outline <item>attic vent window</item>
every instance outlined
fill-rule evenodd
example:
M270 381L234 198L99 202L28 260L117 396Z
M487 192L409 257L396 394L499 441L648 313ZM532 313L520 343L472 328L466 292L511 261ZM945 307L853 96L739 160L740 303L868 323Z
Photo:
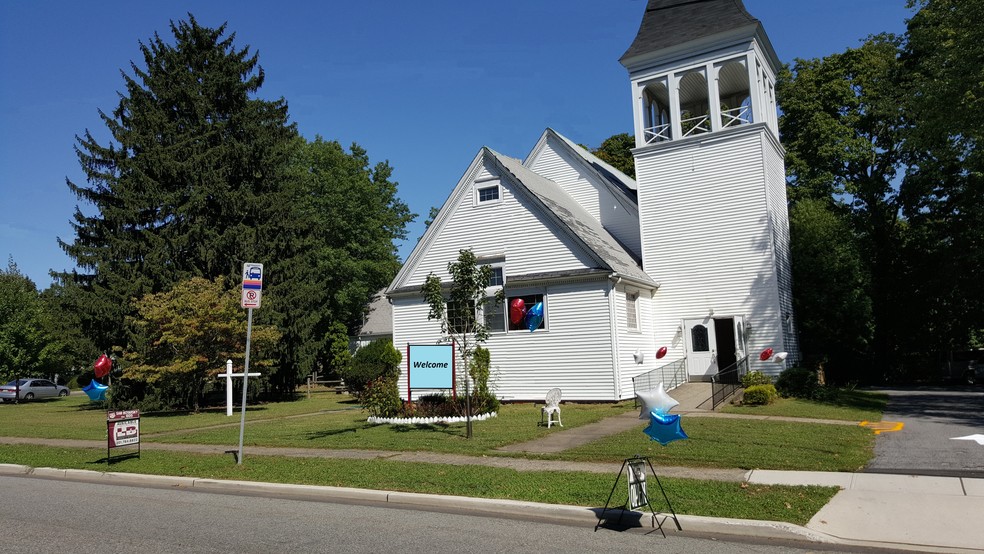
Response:
M479 203L491 202L496 201L500 198L498 185L493 185L491 186L482 187L477 189L477 194Z

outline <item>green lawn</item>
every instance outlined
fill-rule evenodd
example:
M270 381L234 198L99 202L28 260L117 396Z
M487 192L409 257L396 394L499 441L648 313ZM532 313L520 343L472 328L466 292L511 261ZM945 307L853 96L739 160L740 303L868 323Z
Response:
M856 471L864 467L873 454L874 434L868 429L855 426L729 418L691 417L683 415L680 423L690 439L670 443L665 446L651 440L641 432L646 423L641 422L638 430L625 431L564 452L559 457L570 460L587 461L620 461L636 454L651 457L654 463L671 466L758 469L827 471Z
M37 466L207 478L349 487L517 500L594 507L604 507L616 475L576 472L523 472L507 469L465 465L461 466L369 460L270 457L251 455L243 465L236 465L230 456L203 455L157 451L142 451L140 459L128 458L106 466L104 450L8 445L0 449L0 463L16 463ZM804 525L837 491L831 487L763 486L700 480L661 478L676 513L682 514L778 521ZM624 476L610 505L619 506L625 502ZM650 489L656 510L666 510L663 501Z
M248 445L311 448L359 449L410 451L423 451L477 455L495 454L494 449L509 444L531 440L565 430L557 426L549 428L537 425L540 420L540 408L529 404L505 404L500 408L497 417L482 421L473 421L473 439L466 439L466 423L403 425L371 425L366 422L367 414L361 411L334 412L321 414L314 417L252 422L247 426L244 441ZM563 406L563 419L567 428L593 423L608 417L635 410L630 401L616 404L567 404ZM198 444L238 444L238 426L162 436L156 441Z
M33 437L63 439L100 440L105 439L106 423L106 409L100 405L92 403L87 397L76 392L68 398L10 404L0 404L0 420L3 424L0 432L1 436ZM247 421L251 422L309 414L317 415L329 411L348 411L354 416L358 414L365 419L362 409L347 395L322 394L290 402L267 403L247 406ZM190 429L199 429L215 425L239 424L241 411L236 406L233 416L226 416L225 408L213 408L196 413L187 412L143 413L141 419L141 437L146 439L155 434Z
M573 472L521 472L484 466L404 463L395 461L250 456L246 463L238 467L231 457L144 450L141 460L125 459L111 465L112 471L339 486L512 499L600 507L613 486L614 475ZM294 401L249 406L244 443L255 446L438 452L479 456L522 456L495 451L499 446L530 440L635 410L630 401L614 404L563 404L564 428L539 426L540 408L530 404L504 404L496 418L474 422L474 439L465 439L465 423L442 425L368 425L367 415L346 395L322 394ZM638 454L651 457L655 465L702 467L853 471L863 467L872 454L874 433L858 426L751 419L684 416L681 424L691 438L662 446L643 435L644 421L634 428L546 458L575 461L617 462ZM833 488L752 486L746 484L670 478L662 479L678 513L805 523L836 492ZM105 436L105 411L75 394L68 399L0 406L0 436L103 440ZM221 408L198 413L142 414L141 433L143 442L198 443L237 446L240 412L229 418ZM36 446L6 445L0 448L0 462L37 466L105 470L105 448L81 449ZM791 414L790 404L802 409L810 404L787 403L781 416ZM881 419L874 407L869 420Z
M888 399L886 394L854 390L839 389L833 398L823 401L816 401L793 398L781 398L772 404L761 406L723 406L721 411L728 413L811 418L844 420L849 421L880 421Z

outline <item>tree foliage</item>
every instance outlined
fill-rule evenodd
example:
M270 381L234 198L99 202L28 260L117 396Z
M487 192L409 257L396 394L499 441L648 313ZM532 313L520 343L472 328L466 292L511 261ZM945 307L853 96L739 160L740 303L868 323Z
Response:
M400 373L400 365L403 355L392 345L392 340L386 339L381 339L373 341L357 350L352 358L350 366L343 371L342 376L349 391L358 396L373 382L379 380L391 381L394 385Z
M900 191L902 209L911 228L905 254L913 261L912 280L918 284L915 307L928 316L920 319L916 327L926 342L950 349L984 346L984 287L980 286L980 275L984 268L984 154L980 147L984 133L984 79L981 68L984 60L984 3L980 0L933 0L908 3L919 9L908 23L907 40L901 53L902 66L909 77L906 88L906 110L913 123L907 132L905 153L908 169Z
M456 261L448 263L448 271L451 277L450 283L446 288L439 277L433 273L429 274L421 290L425 302L429 307L428 320L436 319L441 322L442 340L451 340L471 377L481 376L482 370L473 375L474 366L473 361L477 349L488 339L489 329L485 322L484 313L486 308L495 309L504 299L504 292L501 288L490 296L488 288L493 274L491 266L478 264L477 258L470 249L459 250L459 255ZM463 379L468 410L467 437L473 437L470 416L472 393L469 386L469 376Z
M69 188L93 210L75 209L75 242L61 244L84 272L60 275L67 285L82 288L85 325L93 331L99 348L125 344L123 320L134 312L130 299L165 290L173 283L195 277L209 279L225 276L234 283L244 261L272 259L283 241L279 223L287 219L288 198L284 180L297 132L288 121L286 101L263 101L252 97L265 80L256 54L233 45L234 35L225 36L225 25L215 29L200 26L192 15L187 21L170 24L174 45L156 35L140 47L144 66L131 63L132 74L123 73L125 88L113 113L99 113L112 139L105 145L87 130L78 140L77 153L88 185L69 183Z
M170 25L173 42L156 35L140 46L142 64L132 63L117 107L110 113L99 112L110 138L104 142L88 131L77 138L77 152L87 183L67 183L84 205L75 210L74 241L60 243L81 270L58 275L56 300L84 331L89 344L79 344L77 351L104 351L137 339L128 335L124 322L138 313L134 299L167 291L174 283L200 277L211 282L223 276L228 287L237 287L243 262L265 263L263 308L256 313L257 322L276 325L282 331L269 384L274 393L290 394L304 375L325 362L328 333L338 324L351 331L360 323L373 294L388 283L400 266L394 241L405 238L405 228L414 216L397 197L390 166L386 162L370 165L366 151L353 143L349 151L319 137L311 143L298 136L284 99L269 101L256 97L265 79L256 52L235 45L235 34L226 34L226 27L204 28L192 17Z
M855 379L871 362L868 352L872 335L872 318L867 267L862 258L860 241L843 212L828 199L807 199L799 200L790 210L791 253L794 290L794 308L799 320L802 348L807 362L824 368L829 379L839 382Z
M590 151L596 156L630 177L635 178L634 157L630 150L635 147L635 140L633 136L627 133L621 133L609 137L602 142L598 148Z
M868 39L861 47L818 60L797 60L792 69L781 75L776 87L782 108L780 120L781 138L788 151L787 164L791 200L820 199L841 207L855 234L860 253L864 260L866 286L864 293L870 300L873 335L871 340L873 358L890 366L897 361L903 305L897 301L904 285L901 280L903 259L898 258L902 242L898 203L893 182L900 170L903 123L897 54L900 40L890 35L879 35ZM851 309L835 315L825 310L797 313L804 331L804 345L822 346L824 333L811 337L809 332L831 327L854 315ZM810 248L794 244L815 239L804 234L792 234L793 251ZM823 354L806 351L806 357L825 358ZM824 316L836 317L833 322Z
M874 35L859 47L818 60L798 60L781 78L776 89L782 109L780 128L787 155L792 211L791 231L798 311L805 354L850 368L847 353L856 351L855 360L867 360L868 374L843 371L853 377L870 380L921 378L932 375L951 351L980 346L984 333L984 295L978 277L984 269L984 159L978 147L984 126L984 85L979 64L984 57L984 0L912 0L908 5L916 10L903 36ZM866 326L860 321L870 305L870 318ZM827 272L820 284L819 271Z
M406 226L415 217L397 196L397 184L390 180L392 169L385 161L371 166L366 150L354 143L347 153L339 143L318 138L311 142L304 142L292 163L292 205L286 233L287 241L272 267L274 278L270 289L276 324L285 332L278 357L283 368L278 377L283 390L293 389L295 379L302 377L314 366L328 367L332 362L328 340L333 329L340 325L351 334L363 322L371 297L391 281L401 266L394 242L406 237Z
M164 401L165 406L198 410L204 394L209 388L222 385L214 377L225 370L226 360L231 359L240 368L244 367L247 335L247 318L240 306L238 294L225 286L221 277L211 281L201 278L194 278L177 284L170 291L146 295L136 302L137 314L126 321L133 331L134 348L125 355L124 378L149 384L158 399ZM280 334L274 327L254 324L250 338L250 370L268 374L272 364L271 354Z
M489 330L482 315L486 306L493 307L502 301L501 289L497 296L489 296L487 291L493 274L491 266L478 264L476 256L470 249L459 250L459 255L456 261L448 263L448 270L452 280L446 288L439 277L433 273L429 274L421 290L429 307L428 320L437 319L441 324L443 339L453 340L460 356L468 368L476 348L486 341L489 335Z
M0 270L0 383L5 383L16 377L28 377L66 373L68 369L64 343L59 340L53 330L53 319L47 305L31 280L20 272L16 264L10 259L6 270Z

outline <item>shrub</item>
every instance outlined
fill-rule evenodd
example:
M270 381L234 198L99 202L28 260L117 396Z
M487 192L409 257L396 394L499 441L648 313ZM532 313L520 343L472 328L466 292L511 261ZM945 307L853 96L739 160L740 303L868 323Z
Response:
M768 385L773 383L771 377L759 371L751 371L741 377L741 384L743 388L748 388L755 385Z
M360 401L363 407L368 410L371 416L380 417L394 417L400 414L402 404L397 385L397 379L393 377L382 377L368 382L360 395Z
M472 395L471 402L472 414L482 414L486 413L497 412L500 406L500 402L495 395L488 391L477 391Z
M463 415L464 411L460 409L455 399L445 394L431 394L419 398L414 404L412 414L406 414L421 417L450 417Z
M470 363L469 374L475 385L475 394L489 394L488 382L490 375L490 371L491 363L489 350L480 346L474 350Z
M828 388L820 384L816 371L807 368L795 367L784 370L776 381L775 387L780 395L784 397L791 397L814 400L822 400L829 397L831 392Z
M350 364L342 369L340 373L348 389L353 395L362 400L360 396L369 382L382 378L390 378L394 380L399 376L402 357L401 353L393 347L392 340L375 340L360 348L354 355Z
M748 405L763 405L770 404L778 398L778 394L775 386L771 384L757 384L745 388L742 403Z
M411 412L401 414L406 416L425 417L448 417L457 416L464 417L466 413L466 404L464 395L460 395L455 398L444 394L433 394L420 397L414 404ZM491 393L482 393L474 392L471 397L471 407L473 416L498 411L500 404L499 400Z

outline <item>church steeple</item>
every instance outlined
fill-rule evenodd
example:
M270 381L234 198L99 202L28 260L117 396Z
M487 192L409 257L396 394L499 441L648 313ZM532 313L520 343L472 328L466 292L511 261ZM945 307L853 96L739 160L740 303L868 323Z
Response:
M775 93L775 75L780 64L760 22L748 13L740 0L649 0L639 31L620 61L629 71L633 86L636 143L637 147L704 134L755 122L765 123L777 137Z

